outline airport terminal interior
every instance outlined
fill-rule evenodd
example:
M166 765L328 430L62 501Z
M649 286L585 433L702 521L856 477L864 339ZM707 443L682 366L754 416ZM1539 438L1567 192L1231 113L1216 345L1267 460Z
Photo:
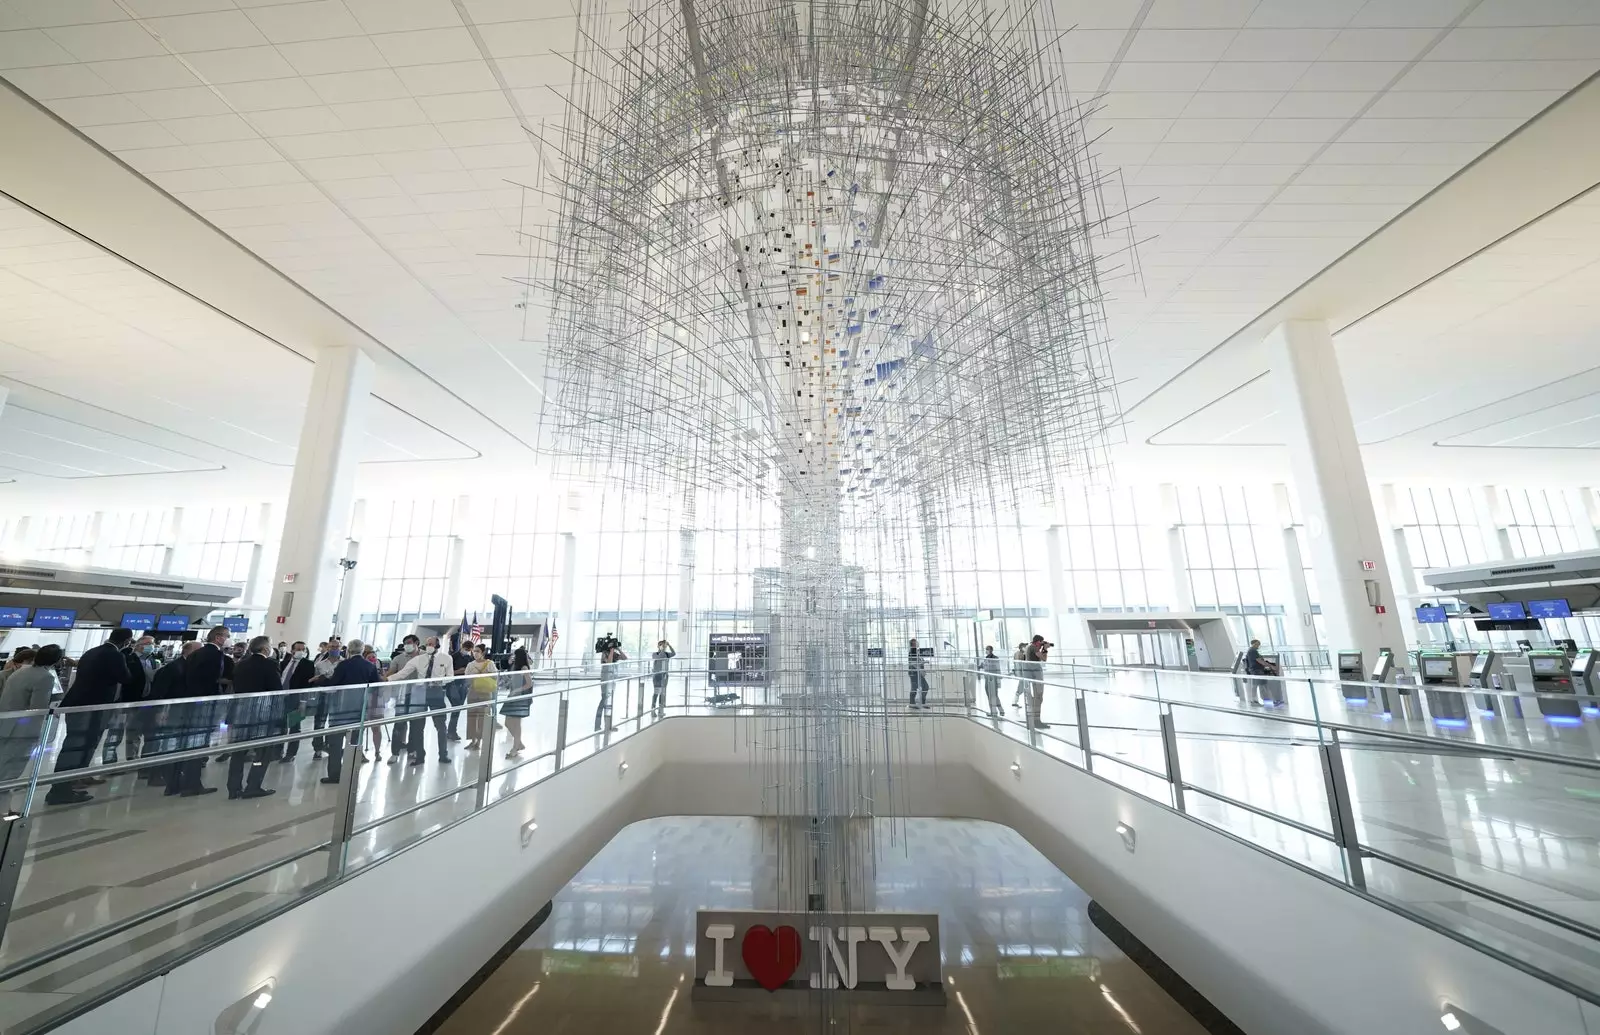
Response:
M810 1032L1600 1035L1600 71L1600 0L0 0L0 1031L9 1035L409 1035Z

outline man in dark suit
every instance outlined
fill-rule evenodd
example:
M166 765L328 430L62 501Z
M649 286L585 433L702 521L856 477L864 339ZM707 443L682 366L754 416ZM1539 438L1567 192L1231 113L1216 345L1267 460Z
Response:
M235 664L231 690L234 695L277 693L283 690L278 666L272 656L270 637L258 636L250 641L246 654ZM232 743L239 744L277 734L283 701L282 696L247 697L233 703L228 711ZM230 754L227 781L229 799L266 797L276 792L261 786L273 751L269 748L236 750ZM249 766L248 780L243 777L247 762Z
M296 641L280 661L280 682L287 689L296 692L284 698L282 734L300 732L307 711L315 710L316 701L311 697L321 698L321 693L312 685L316 675L316 667L303 641ZM300 740L288 743L281 757L284 762L292 761L298 753Z
M202 646L197 640L182 643L178 656L156 670L150 681L148 697L150 701L171 701L181 698L185 692L185 660ZM148 758L176 750L173 712L181 712L181 706L167 705L151 714L141 757ZM159 765L145 768L143 772L151 786L166 786L173 766Z
M75 678L61 701L63 707L115 704L119 690L132 679L122 652L132 639L132 631L124 627L113 630L108 641L86 651L80 659ZM56 761L55 772L59 773L81 769L87 765L112 715L104 710L81 713L68 713L66 721L66 736ZM92 797L69 781L53 783L45 800L47 804L65 804L86 801Z
M227 670L224 649L231 635L227 627L219 625L209 631L203 645L184 660L182 697L188 699L219 696L222 692L221 683ZM223 710L210 701L172 705L171 721L176 737L175 750L199 750L209 745L211 732L217 725ZM165 794L193 797L216 792L216 788L203 786L201 782L202 760L197 758L176 763L170 772Z
M348 655L337 665L328 681L328 686L341 688L330 692L329 728L352 726L361 721L368 687L382 682L382 675L377 665L363 657L364 645L358 640L350 640L348 647ZM325 738L328 755L328 775L321 782L327 784L339 784L342 770L346 731L340 731ZM361 741L358 730L357 745Z

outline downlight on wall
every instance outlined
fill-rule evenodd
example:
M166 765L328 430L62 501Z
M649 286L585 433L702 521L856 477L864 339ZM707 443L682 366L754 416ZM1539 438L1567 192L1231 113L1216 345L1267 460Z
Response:
M1441 1005L1439 1020L1444 1031L1451 1032L1458 1032L1464 1035L1506 1035L1502 1030L1491 1025L1451 1002L1445 1000Z
M1125 822L1119 822L1114 829L1121 839L1125 850L1133 854L1136 849L1137 835L1136 830Z
M223 1011L217 1016L212 1035L255 1035L261 1024L266 1010L273 1000L277 982L275 977L269 977Z

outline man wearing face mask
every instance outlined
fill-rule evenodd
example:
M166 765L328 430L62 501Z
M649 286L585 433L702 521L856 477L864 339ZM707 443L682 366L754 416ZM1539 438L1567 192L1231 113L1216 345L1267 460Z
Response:
M407 663L389 677L392 682L403 682L425 680L397 688L397 714L416 714L423 711L445 708L447 704L446 687L454 673L454 661L437 636L430 636L423 651L409 656ZM409 746L409 765L422 765L426 759L424 718L419 716L408 720L404 740ZM440 763L448 765L452 762L448 752L448 732L446 718L442 713L431 716L436 735Z
M388 661L384 676L388 680L395 680L398 673L419 655L421 640L416 634L408 634ZM390 739L391 753L388 763L395 764L399 761L401 752L407 750L408 723L402 720L395 723L391 730ZM396 692L396 717L403 715L406 709L406 692L403 688Z
M317 674L315 663L311 659L304 641L296 641L289 650L280 670L280 681L284 687L297 693L286 696L284 703L285 712L282 733L300 732L307 711L315 711L315 702L310 699L311 695L321 696L311 682ZM301 741L293 741L288 744L280 761L289 762L296 757Z

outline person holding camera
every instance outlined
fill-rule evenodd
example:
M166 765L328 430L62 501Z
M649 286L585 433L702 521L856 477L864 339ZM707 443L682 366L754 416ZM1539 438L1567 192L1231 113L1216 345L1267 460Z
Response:
M594 731L600 732L603 724L608 731L611 727L610 718L611 714L612 698L620 662L628 660L627 655L622 651L620 640L608 633L597 639L595 646L596 653L600 655L601 667L601 693L595 717Z
M1043 679L1045 663L1048 659L1048 652L1055 644L1047 642L1041 635L1035 635L1027 648L1024 674L1030 685L1028 716L1030 727L1037 729L1051 728L1042 719L1042 706L1044 687Z
M918 693L920 687L921 698L920 707L927 708L928 683L925 674L925 662L916 639L912 638L909 642L908 659L908 672L910 680L910 708L919 708Z

